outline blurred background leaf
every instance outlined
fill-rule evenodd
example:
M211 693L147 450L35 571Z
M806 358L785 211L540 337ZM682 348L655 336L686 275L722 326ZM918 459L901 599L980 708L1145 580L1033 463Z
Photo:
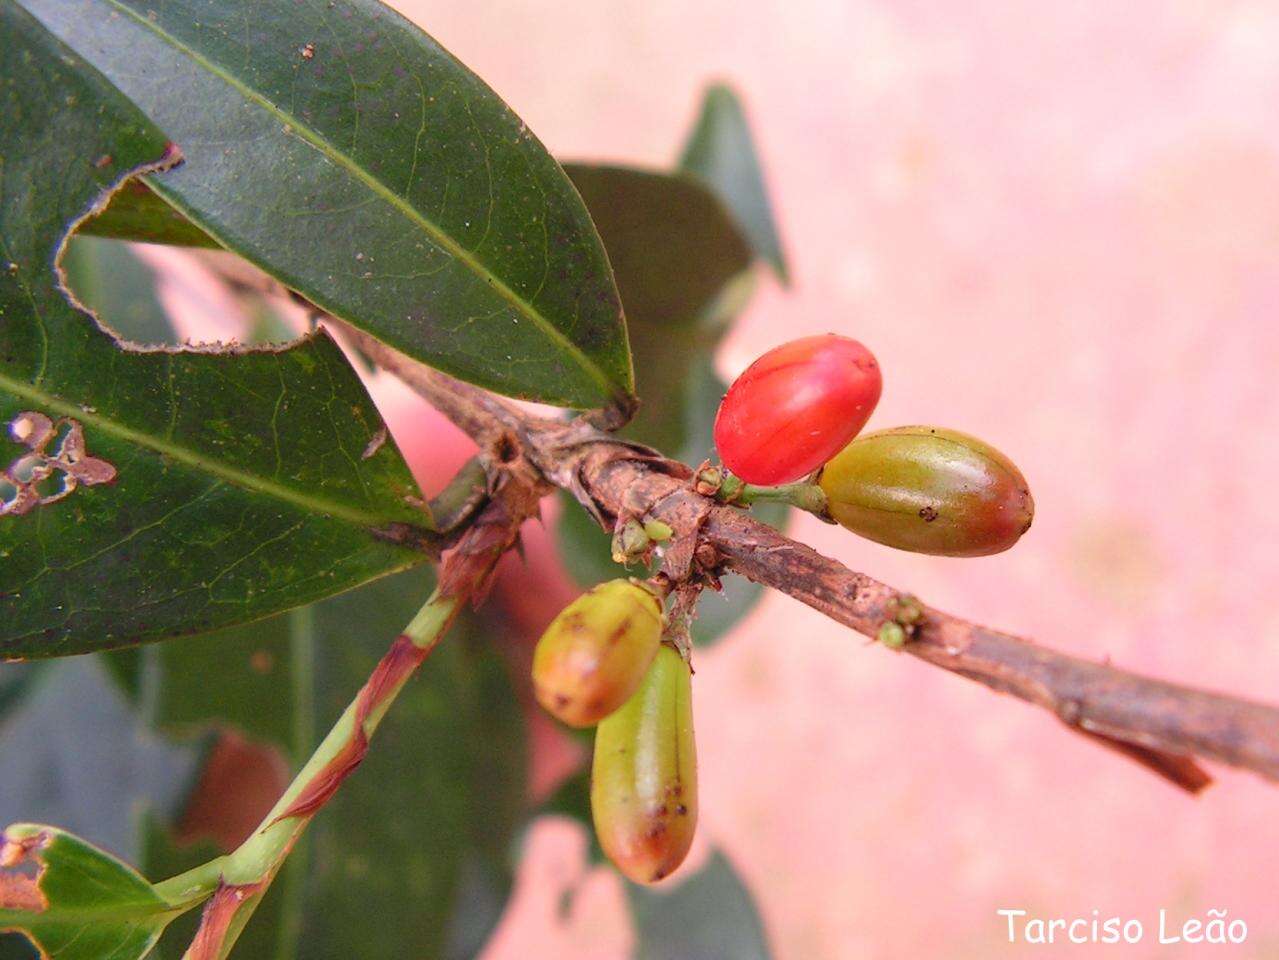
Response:
M681 170L696 177L713 189L736 219L758 257L768 263L783 283L789 283L789 274L779 233L769 199L756 147L741 99L731 87L717 83L706 90L697 120L684 146L679 162Z
M144 344L175 343L171 325L157 297L154 271L141 260L127 243L96 237L76 235L69 243L62 262L67 285L96 315L124 340Z
M748 238L719 193L685 173L666 174L620 166L568 164L566 168L600 229L625 307L638 388L639 412L623 433L692 465L716 459L710 431L726 385L715 371L714 352L733 318L745 309L753 290L753 252ZM611 555L610 537L564 492L555 537L564 566L583 588L623 574ZM704 593L693 628L693 642L702 648L716 642L747 613L762 595L762 587L735 576L724 579L724 593ZM780 527L788 517L784 506L771 504L754 507L757 518ZM742 144L730 136L701 147L707 158Z
M634 960L770 960L772 955L758 910L748 890L731 863L721 851L714 849L701 870L668 887L646 888L628 882L627 893L636 928L636 943L632 956Z

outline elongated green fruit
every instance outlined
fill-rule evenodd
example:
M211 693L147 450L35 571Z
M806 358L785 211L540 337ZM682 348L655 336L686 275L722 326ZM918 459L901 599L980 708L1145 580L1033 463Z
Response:
M663 627L662 606L656 595L645 587L623 578L598 585L565 608L548 627L535 648L532 673L536 697L545 709L560 720L574 727L592 726L622 706L638 689L658 650Z
M624 875L637 883L653 883L667 876L682 863L692 843L697 817L696 754L692 721L690 669L678 652L662 645L640 689L623 707L599 724L596 735L591 788L592 813L597 836L605 853Z
M1010 548L1031 525L1034 506L1028 486L1020 471L1005 455L982 441L958 431L922 426L908 426L868 434L851 442L824 467L819 482L826 495L830 514L842 526L864 537L902 550L935 555L968 557L994 554Z

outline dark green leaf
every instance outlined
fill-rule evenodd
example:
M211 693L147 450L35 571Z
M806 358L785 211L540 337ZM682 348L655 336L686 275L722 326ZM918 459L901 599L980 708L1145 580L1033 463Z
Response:
M703 180L714 190L733 213L747 235L756 254L770 265L784 283L789 281L788 270L775 220L771 210L756 149L742 104L733 90L726 85L714 85L706 91L700 113L683 151L679 164L681 169Z
M334 343L319 335L283 351L216 353L123 350L91 320L65 301L49 265L68 221L82 213L105 186L164 153L164 138L100 78L11 4L0 5L0 156L0 261L0 420L10 426L1 461L28 483L5 483L0 491L7 513L0 521L0 655L42 657L134 643L259 618L419 562L428 517L405 501L417 492L394 444L365 449L382 430L381 418Z
M217 243L174 208L153 192L141 180L128 183L112 197L106 209L85 221L80 228L81 234L135 241L199 247L218 247Z
M57 828L30 824L15 824L4 830L3 842L9 850L23 849L22 859L9 868L0 868L0 930L18 930L38 944L44 953L59 960L139 960L147 955L168 922L183 910L162 898L147 881L126 865L80 839Z
M625 328L608 261L584 207L562 170L508 107L478 78L412 24L374 0L310 0L264 4L254 0L187 0L158 4L143 0L23 0L50 29L121 88L181 147L186 163L147 182L158 193L224 246L235 250L314 302L417 359L499 392L570 406L600 406L628 398L632 383Z
M710 420L720 397L708 397L705 383L711 354L728 320L740 310L751 290L751 253L734 221L711 192L688 177L618 167L571 164L566 167L595 218L613 264L627 311L642 405L626 434L694 464L709 455ZM567 495L556 533L566 568L584 587L618 575L621 569L611 560L610 539ZM702 644L720 635L740 614L742 597L753 596L751 585L730 582L731 603L708 596L703 605L703 619L694 625L694 639Z
M772 956L759 914L750 893L725 855L716 849L701 870L671 888L650 889L627 883L628 897L636 927L636 944L632 954L633 960L769 960Z
M146 712L154 728L181 740L206 733L229 731L251 739L252 746L278 752L282 762L299 766L313 747L315 725L330 718L313 717L313 620L321 603L256 623L181 641L104 655L115 659L126 655L142 661L139 672L145 685L136 698L139 709ZM295 847L234 949L237 960L273 960L295 954L311 841L306 833ZM178 842L174 826L180 817L147 816L139 863L147 875L158 878L181 874L228 850L218 849L208 838L196 843L190 835ZM198 927L199 915L189 914L172 923L156 949L155 960L175 960L182 955ZM215 800L234 821L243 796L233 793ZM375 590L397 578L387 578L371 588Z
M586 203L608 251L626 311L641 407L624 434L676 455L686 443L683 426L684 388L690 367L712 349L723 330L725 320L737 311L743 293L749 293L750 249L728 212L710 191L689 177L614 166L568 164L565 168Z

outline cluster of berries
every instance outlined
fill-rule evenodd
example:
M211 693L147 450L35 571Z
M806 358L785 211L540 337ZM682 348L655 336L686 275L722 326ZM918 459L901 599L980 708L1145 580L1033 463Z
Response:
M717 493L728 502L747 502L767 495L784 500L794 487L805 491L791 500L869 539L908 551L951 556L980 556L1008 549L1030 525L1034 509L1025 480L1009 458L966 433L932 427L901 427L857 437L878 402L883 384L877 361L863 345L848 338L826 335L795 340L763 355L731 385L719 408L714 430L715 444L729 475L720 470ZM672 635L659 585L621 578L597 586L563 609L536 645L532 672L537 701L554 716L574 728L596 727L591 790L592 818L602 850L625 875L641 884L661 880L681 864L691 845L697 818L696 753L693 732L687 643Z
M880 398L883 382L876 358L859 342L831 334L798 339L764 354L733 383L720 406L714 429L715 446L729 472L746 484L777 485L806 478L821 487L828 518L865 538L903 550L934 555L976 557L1009 549L1032 524L1033 503L1026 480L1008 457L979 439L957 431L932 426L905 426L858 436Z

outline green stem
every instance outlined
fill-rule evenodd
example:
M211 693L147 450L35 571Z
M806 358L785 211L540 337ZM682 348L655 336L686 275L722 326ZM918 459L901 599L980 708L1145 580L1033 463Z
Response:
M204 899L214 891L221 879L222 869L227 857L219 857L202 864L184 873L154 884L154 889L163 898L176 906L190 907Z
M831 522L826 495L819 485L803 481L794 483L772 486L760 486L743 483L733 489L730 502L748 505L761 502L781 502L813 514L827 522Z
M228 857L224 877L229 884L253 883L267 877L305 828L310 817L293 817L278 819L316 776L340 753L354 734L354 723L359 699L351 702L253 835ZM457 609L457 600L433 595L403 632L420 648L429 648L439 639L450 624ZM406 680L406 675L364 721L364 734L371 737Z
M355 724L360 701L358 696L341 715L255 832L234 852L156 885L161 895L175 903L193 904L214 892L221 883L229 886L260 885L256 891L242 901L223 945L224 957L315 812L283 816L304 790L338 758L356 735ZM404 634L418 649L429 651L444 635L461 606L458 598L433 595L405 629ZM391 688L381 691L379 700L363 720L363 734L367 739L374 733L388 709L411 675L410 671L397 679Z

